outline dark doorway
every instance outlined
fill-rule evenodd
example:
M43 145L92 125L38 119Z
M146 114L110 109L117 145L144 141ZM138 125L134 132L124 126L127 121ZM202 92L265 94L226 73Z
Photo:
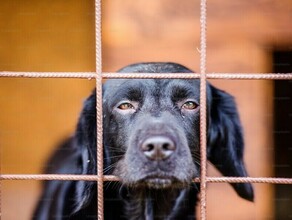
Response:
M275 80L274 101L274 129L275 151L275 177L281 177L292 178L292 80ZM292 219L292 185L275 185L275 216L277 220ZM273 73L292 73L292 49L288 51L282 50L277 50L273 52Z

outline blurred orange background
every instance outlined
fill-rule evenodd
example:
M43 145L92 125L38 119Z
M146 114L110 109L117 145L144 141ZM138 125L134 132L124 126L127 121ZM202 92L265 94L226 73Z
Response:
M95 71L94 1L84 1L72 0L68 1L28 0L2 0L0 6L0 71ZM57 144L73 133L83 101L94 87L95 80L71 79L0 78L0 127L1 173L17 173L34 174L41 173L45 162ZM199 72L200 2L188 0L179 3L175 0L147 1L112 0L102 2L102 47L103 71L115 71L124 66L135 62L154 61L170 61L180 63ZM292 44L292 2L288 0L275 1L269 0L241 1L224 0L208 0L207 56L207 72L239 72L243 73L272 72L272 62L271 53L276 48L284 48ZM212 83L236 97L245 132L246 151L245 160L250 175L255 177L266 176L273 176L273 138L272 134L273 112L273 81L265 81L213 80ZM273 186L266 184L254 184L256 196L254 203L247 202L239 198L228 184L208 184L207 213L209 219L274 219ZM3 181L1 187L2 219L30 219L34 207L40 191L40 183L36 181ZM220 175L209 165L208 175Z

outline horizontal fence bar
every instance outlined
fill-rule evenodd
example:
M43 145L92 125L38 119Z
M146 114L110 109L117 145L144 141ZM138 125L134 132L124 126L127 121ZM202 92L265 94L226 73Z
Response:
M102 77L108 79L129 79L133 78L142 79L154 79L152 78L159 79L198 79L200 78L200 74L198 73L112 73L104 72L106 73L102 73Z
M15 72L3 71L5 72L0 72L0 77L14 77L33 78L88 78L86 79L96 78L96 73L94 72Z
M286 80L291 80L292 78L292 73L249 73L207 73L207 78L210 79L224 79L243 80Z
M0 175L0 180L48 180L73 181L99 181L99 179L97 175L83 175L65 174L4 174ZM118 181L120 180L118 177L110 175L106 175L108 176L104 176L103 179L105 181Z
M262 183L279 184L292 184L292 178L283 178L265 177L207 177L207 182L214 183L227 183L225 182L232 183Z
M209 79L223 79L246 80L250 79L257 80L265 79L276 80L283 80L292 79L292 73L286 73L288 74L282 73L206 73L206 78ZM173 79L199 79L200 77L200 73L112 73L104 72L101 77L110 79L113 78L127 78L125 79L132 78L142 78L140 79L147 78L152 78Z
M0 175L0 180L46 180L75 181L97 181L99 180L97 175L85 175L57 174L4 174ZM210 183L227 183L225 182L232 183L261 183L282 184L292 184L292 178L285 178L263 177L206 177L206 181ZM106 175L103 177L103 181L121 181L119 180L121 179L116 176L110 175ZM200 178L195 178L194 177L193 182L200 182Z
M149 79L153 78L158 79L200 79L200 73L126 73L106 72L102 72L102 78L107 79L132 79L130 78L137 79ZM95 72L13 72L5 71L0 73L0 77L12 77L35 78L79 78L90 79L98 77ZM207 79L222 79L245 80L249 79L254 80L292 80L292 73L286 73L288 74L280 73L207 73L206 76Z

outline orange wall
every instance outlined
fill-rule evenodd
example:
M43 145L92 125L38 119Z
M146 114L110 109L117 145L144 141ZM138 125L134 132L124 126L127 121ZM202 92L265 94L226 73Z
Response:
M10 0L0 2L0 70L13 71L95 71L94 21L93 1L32 1ZM93 88L95 84L94 80L78 79L36 79L0 78L0 136L1 158L1 173L41 173L42 167L56 145L73 132L83 101ZM40 182L34 181L3 181L2 186L2 215L1 219L6 220L29 219L36 202L39 191Z

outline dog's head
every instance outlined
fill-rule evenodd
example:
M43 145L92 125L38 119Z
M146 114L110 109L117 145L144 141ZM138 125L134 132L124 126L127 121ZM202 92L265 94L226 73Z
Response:
M199 156L199 81L148 79L137 79L133 80L110 80L105 84L104 99L104 112L107 118L104 119L105 143L115 151L120 151L117 154L118 158L114 158L113 162L118 164L115 165L114 174L119 176L125 184L136 186L159 188L184 185L189 184L193 177L197 176L199 167L197 165ZM177 65L167 64L144 64L140 65L133 65L121 70L121 72L171 72L178 71Z
M116 79L107 81L103 87L104 163L105 170L107 174L111 173L120 177L122 182L127 185L137 187L159 188L176 187L185 187L189 185L194 177L199 176L200 164L200 148L199 143L200 85L199 80L165 79ZM220 171L224 176L247 176L243 161L243 153L244 145L241 125L234 100L230 95L208 84L207 89L208 131L208 158ZM79 123L76 136L83 149L87 149L83 154L84 173L96 172L95 167L96 130L95 117L95 95L93 94L86 102ZM119 72L146 72L150 73L191 72L190 70L180 65L171 63L144 63L128 66ZM242 197L249 200L253 200L253 190L249 183L242 184L232 184L237 193ZM95 163L88 163L89 159Z

